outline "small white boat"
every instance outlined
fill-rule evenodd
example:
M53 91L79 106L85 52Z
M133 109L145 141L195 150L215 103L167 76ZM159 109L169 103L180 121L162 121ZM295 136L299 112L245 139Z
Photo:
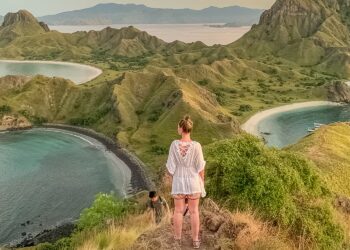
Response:
M324 126L324 124L318 123L314 123L314 127L317 128L321 128L319 127Z
M308 132L311 132L309 133L314 132L318 129L314 128L308 128Z

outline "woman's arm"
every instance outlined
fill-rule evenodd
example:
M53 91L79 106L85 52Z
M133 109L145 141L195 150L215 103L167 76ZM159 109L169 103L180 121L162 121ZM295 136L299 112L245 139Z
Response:
M201 178L204 184L205 176L205 167L206 161L204 159L202 148L200 144L198 142L197 159L196 166L198 173Z
M172 183L173 179L173 175L168 171L167 170L166 176L166 180L170 183Z
M205 180L205 170L203 169L200 173L199 171L199 176L200 176L204 184Z
M172 180L172 177L174 174L176 170L176 164L174 152L174 142L173 142L170 147L168 157L166 164L167 173L171 178Z

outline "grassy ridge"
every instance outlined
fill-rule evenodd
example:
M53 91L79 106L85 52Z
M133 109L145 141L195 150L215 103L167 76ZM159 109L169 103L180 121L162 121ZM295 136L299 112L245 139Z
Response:
M350 128L349 124L341 123L339 124L335 124L328 126L322 127L316 132L305 138L297 144L290 147L289 150L301 152L314 162L318 166L317 170L333 192L350 197L350 184L349 180L350 172L350 158L348 154L350 151Z
M243 121L255 112L272 107L297 101L318 100L326 99L327 93L325 86L333 77L302 68L284 61L281 66L280 61L267 57L257 62L241 59L217 61L208 65L202 64L186 64L176 67L168 65L163 68L158 61L153 65L149 64L132 71L126 71L122 69L112 69L110 64L100 62L96 65L105 70L100 77L88 83L77 86L63 79L51 79L39 76L34 78L24 85L13 85L10 89L6 88L0 90L0 105L10 105L15 111L28 111L30 115L44 118L51 122L61 122L90 127L111 137L115 137L136 152L151 168L156 170L162 167L167 149L172 139L176 138L176 123L184 114L189 113L195 121L194 139L198 140L205 144L224 138L231 137L240 130L238 121ZM15 79L7 79L3 85L8 86ZM159 56L157 60L165 61L166 57ZM129 67L130 61L125 61L125 67ZM135 58L136 62L143 58ZM154 149L155 144L160 147Z
M257 58L268 55L284 58L297 64L302 66L311 67L320 72L324 72L346 78L350 74L348 61L349 57L348 53L350 44L349 27L349 20L348 9L345 1L331 1L321 0L317 1L309 0L277 0L273 6L269 10L262 14L259 24L253 27L251 31L249 32L238 41L229 45L239 56L251 58Z
M297 154L265 147L259 140L251 136L241 135L234 139L221 141L211 145L206 149L208 164L208 193L232 209L241 209L245 210L251 207L256 210L267 220L271 220L290 232L291 237L306 237L313 248L322 249L339 249L343 246L345 235L343 227L337 220L337 215L332 206L331 196L328 191L328 186L322 183L315 171L316 167L305 158Z

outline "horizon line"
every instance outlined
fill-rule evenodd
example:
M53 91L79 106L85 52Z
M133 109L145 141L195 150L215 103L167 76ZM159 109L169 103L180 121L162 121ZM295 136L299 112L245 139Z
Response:
M222 7L212 5L202 8L198 9L188 8L169 8L151 7L145 4L127 3L115 3L112 2L108 3L100 3L93 5L89 7L83 7L79 9L75 9L67 10L51 14L37 15L33 15L36 17L40 17L56 15L69 12L78 11L93 8L100 5L107 5L111 4L116 5L121 5L128 6L126 5L142 6L153 9L172 10L185 10L202 11L209 8L214 8L221 9L233 7L237 7L242 8L254 10L265 10L267 9L259 8L254 8L238 5L230 5ZM32 13L33 12L25 8L21 8L14 12L10 11L9 11L5 13L0 13L0 16L4 16L9 13L16 13L21 10L26 10Z

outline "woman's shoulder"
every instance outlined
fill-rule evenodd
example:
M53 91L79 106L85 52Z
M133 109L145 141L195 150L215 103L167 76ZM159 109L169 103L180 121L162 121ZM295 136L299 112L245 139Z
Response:
M175 139L176 140L173 140L170 146L173 146L178 143L179 140Z
M201 148L201 144L200 143L196 141L192 141L195 147L197 148Z
M196 146L199 147L201 147L201 144L198 142L193 140L189 143L191 143ZM176 144L180 142L180 140L176 139L172 141L171 145L172 145Z

